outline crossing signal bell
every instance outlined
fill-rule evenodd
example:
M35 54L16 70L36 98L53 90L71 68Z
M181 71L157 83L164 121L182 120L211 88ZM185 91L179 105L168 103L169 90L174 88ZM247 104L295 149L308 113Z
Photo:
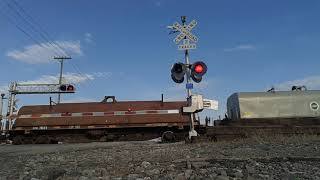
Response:
M202 77L207 71L207 67L205 63L201 61L196 61L198 62L193 63L191 67L191 78L192 78L194 82L198 83L201 82L202 78Z
M59 87L60 92L67 93L74 93L75 91L75 89L73 85L68 84L64 84Z
M172 68L171 71L171 76L174 82L178 83L182 83L184 80L184 76L187 70L187 68L185 64L178 62L180 63L175 63Z

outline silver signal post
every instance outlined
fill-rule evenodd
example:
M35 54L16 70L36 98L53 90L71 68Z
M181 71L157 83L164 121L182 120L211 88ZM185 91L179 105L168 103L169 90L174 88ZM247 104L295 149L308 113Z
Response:
M186 84L187 90L187 95L188 101L190 104L190 99L192 95L191 87L188 87L189 84L191 84L191 69L189 68L187 68L186 76L187 82L187 86ZM192 136L197 136L197 133L194 128L194 113L190 113L190 125L189 138L191 139ZM190 66L189 55L189 51L187 47L184 51L185 51L185 63L187 66L188 67ZM186 18L186 16L182 16L181 19L183 27L185 26ZM195 37L192 39L196 39L195 43L196 41L197 43L197 38L190 33L191 32L186 30L190 36L191 36ZM185 36L184 39L187 39L189 36ZM188 28L191 30L195 25L191 28ZM185 43L186 40L184 40Z
M190 86L191 82L191 77L190 79L191 72L190 68L187 68L186 76L187 82L186 86L187 88L187 95L189 106L190 104L190 99L192 95L191 87L187 87ZM190 113L190 125L189 138L191 139L192 136L197 136L197 133L194 128L194 113ZM185 62L188 67L190 65L189 58L189 53L187 48L185 51Z
M192 21L188 24L186 24L186 16L181 16L182 25L177 22L176 22L171 26L167 26L169 27L173 30L180 33L174 40L175 43L178 44L178 49L184 51L185 56L186 74L187 83L186 85L187 93L188 105L191 106L191 101L192 93L191 88L192 90L193 86L191 79L191 71L190 66L191 66L189 58L189 49L196 49L196 45L195 43L199 40L196 36L191 33L191 31L197 24L198 23L194 20ZM194 113L190 113L190 125L189 138L191 139L192 136L197 136L197 133L194 128ZM182 40L183 44L179 45Z

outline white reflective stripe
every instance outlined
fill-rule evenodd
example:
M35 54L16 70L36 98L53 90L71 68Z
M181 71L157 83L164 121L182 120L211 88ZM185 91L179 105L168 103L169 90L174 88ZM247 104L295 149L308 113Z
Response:
M51 114L41 114L40 118L41 116L41 118L44 117L51 117Z
M159 110L158 109L157 114L167 114L167 110Z
M115 116L120 115L135 115L154 114L179 114L180 112L181 111L177 109L175 110L146 110L132 111L131 114L125 113L129 111L116 111L111 114ZM63 116L61 115L65 113L44 114L42 114L38 117L33 117L36 118L41 118L60 117L80 117L84 116L84 113L82 112L78 112L76 113L71 113L70 112L71 116ZM92 116L108 116L104 114L106 113L104 112L85 112L88 113L92 113ZM20 118L32 118L32 115L21 115L17 117Z
M72 113L72 115L70 116L79 117L83 116L83 114L81 113Z
M139 115L144 114L146 114L146 111L142 110L143 111L135 111L135 113Z
M93 112L93 116L104 116L104 112Z
M179 110L168 110L168 114L178 114L179 112Z
M125 112L123 111L118 111L114 112L114 115L125 115Z
M59 113L55 114L51 114L51 117L61 117L61 114Z
M30 115L23 115L19 116L19 118L30 118L32 116Z

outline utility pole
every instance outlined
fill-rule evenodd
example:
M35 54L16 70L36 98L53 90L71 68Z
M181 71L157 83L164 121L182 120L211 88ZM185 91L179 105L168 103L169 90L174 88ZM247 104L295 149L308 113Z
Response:
M59 81L59 85L63 84L62 83L63 69L63 64L64 60L71 59L72 59L71 57L61 56L57 57L54 57L54 59L58 60L60 63L60 72ZM61 95L62 94L58 93L58 98L57 103L59 104L61 100Z

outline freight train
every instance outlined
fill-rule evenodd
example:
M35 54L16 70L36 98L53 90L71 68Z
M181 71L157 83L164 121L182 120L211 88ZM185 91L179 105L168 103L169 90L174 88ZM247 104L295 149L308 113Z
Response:
M185 136L184 132L188 132L190 120L190 114L186 114L182 112L183 107L187 106L187 101L164 102L163 99L160 101L117 101L114 96L107 96L100 102L72 103L64 103L53 105L46 105L24 106L20 108L10 134L15 144L34 143L40 143L71 142L82 142L91 139L102 141L123 140L128 140L132 139L137 140L149 139L161 136L165 139L174 140L179 137Z
M163 140L173 141L185 139L189 130L190 118L190 114L183 112L183 108L188 105L187 101L164 102L162 97L162 101L117 101L114 96L106 96L103 101L99 102L75 103L63 103L55 105L45 105L25 106L20 109L15 120L14 126L10 132L10 136L15 144L71 142L106 141L137 140L144 140L154 138L161 136ZM215 127L208 127L200 125L200 119L194 115L196 121L195 126L200 136L212 137L216 140L218 136L233 135L242 137L253 131L267 129L272 132L281 133L320 133L320 91L309 91L308 91L250 92L233 93L227 100L227 111L226 118L222 120L216 120ZM291 130L288 126L292 126Z

